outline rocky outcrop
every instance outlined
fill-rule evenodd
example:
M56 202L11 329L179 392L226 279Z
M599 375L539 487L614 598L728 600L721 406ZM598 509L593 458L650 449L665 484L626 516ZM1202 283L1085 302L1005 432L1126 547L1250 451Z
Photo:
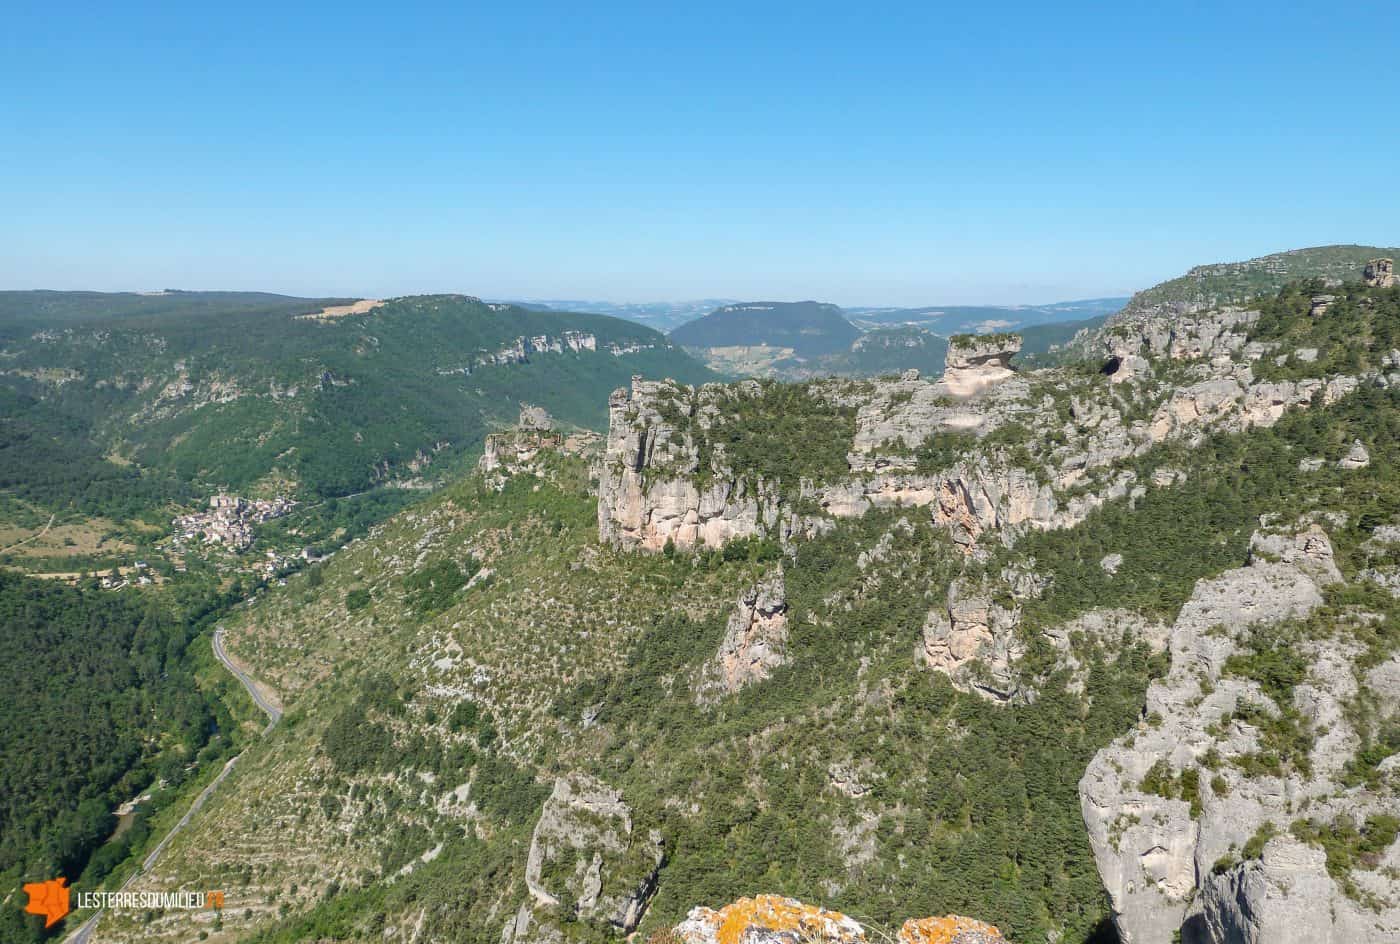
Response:
M767 679L772 670L786 663L787 613L783 572L779 569L742 594L728 622L724 638L717 653L704 667L696 687L696 699L702 703L713 703L723 696L735 693L746 686Z
M955 401L947 384L921 379L916 371L908 371L898 379L873 380L870 394L861 398L857 408L856 429L848 462L853 472L910 471L915 466L912 452L936 432L945 431L982 434L993 428L998 420L994 405L981 401Z
M1400 926L1393 916L1375 913L1345 896L1328 873L1326 851L1286 834L1268 840L1259 857L1207 877L1201 892L1198 913L1191 918L1182 935L1182 941L1226 944L1379 944L1400 939Z
M697 906L674 931L685 944L867 944L867 930L853 918L792 899L773 895L759 895L753 898L742 898L718 910ZM897 944L1007 944L996 926L957 915L906 920L898 933Z
M1336 467L1341 470L1355 470L1365 468L1370 465L1370 456L1364 445L1357 439L1352 445L1347 454L1336 463Z
M1365 282L1368 286L1386 288L1396 286L1396 279L1393 260L1388 258L1383 258L1370 261L1366 264L1363 277Z
M660 868L665 858L661 835L654 830L644 837L634 836L631 812L617 791L590 777L576 774L557 779L533 832L524 876L530 899L503 929L502 944L523 944L559 940L557 920L596 919L624 932L635 930L655 889Z
M1199 582L1173 624L1169 639L1171 671L1149 687L1143 723L1096 755L1080 782L1081 809L1121 939L1127 944L1168 944L1177 934L1185 944L1221 944L1238 941L1381 941L1400 931L1400 882L1368 876L1383 888L1384 908L1372 914L1342 893L1313 853L1285 835L1302 810L1328 824L1343 816L1363 819L1388 801L1344 788L1338 779L1359 744L1342 707L1372 681L1356 676L1357 645L1325 639L1298 641L1309 675L1292 689L1285 703L1276 703L1258 682L1229 670L1231 656L1248 651L1253 629L1309 615L1323 602L1322 588L1341 579L1327 535L1315 524L1297 534L1262 531L1253 537L1248 565ZM1307 757L1295 762L1280 761L1278 735L1267 719L1285 716L1311 733ZM1280 837L1267 843L1262 859L1237 862L1245 848L1272 829ZM1276 936L1302 909L1312 912L1297 925L1312 937ZM1371 691L1383 703L1395 704L1400 691Z
M1112 608L1096 608L1063 623L1056 624L1042 631L1044 637L1056 651L1056 665L1071 670L1067 688L1072 692L1078 693L1084 691L1090 666L1083 661L1081 645L1112 652L1120 650L1125 641L1145 644L1151 653L1159 653L1165 650L1170 627L1127 610Z
M718 910L701 907L694 908L674 931L686 944L819 944L866 944L864 929L854 920L842 914L774 895L759 895L753 898L742 898Z
M596 433L584 430L567 433L558 430L552 417L543 408L522 404L518 422L513 429L486 435L482 457L478 462L478 470L498 489L504 486L506 476L521 474L543 475L546 469L541 455L549 451L569 455L581 455L596 449L598 438Z
M951 337L945 359L945 368L942 380L948 394L957 397L971 396L1015 375L1011 367L1011 358L1021 350L1022 340L1018 334L980 335L960 335Z
M1055 527L1065 523L1051 488L1037 481L1034 474L1018 467L999 465L981 457L961 462L938 475L888 474L860 477L822 487L813 494L823 511L836 518L861 516L872 508L901 507L931 507L932 520L948 529L956 543L969 548L987 531L1000 531L1016 526Z
M601 540L621 547L660 550L669 542L678 548L719 547L731 539L757 536L779 523L780 498L773 484L741 475L701 478L699 450L689 426L693 423L704 429L718 408L712 400L725 394L716 384L702 389L706 400L697 411L691 401L692 390L671 382L651 382L635 377L630 389L618 389L609 398L609 431L599 471L598 521Z
M1007 609L992 601L989 596L957 580L949 587L945 606L932 610L925 621L922 632L921 657L928 666L947 675L957 688L1000 701L1008 701L1018 692L1015 665L1025 652L1016 632L1020 616L1020 609Z
M1195 442L1214 430L1232 432L1273 425L1290 409L1332 404L1375 376L1338 376L1260 382L1252 366L1273 348L1247 339L1259 312L1230 306L1173 317L1150 311L1116 323L1100 335L1113 352L1112 382L1133 381L1124 388L1073 380L1051 371L1035 376L1042 388L1069 391L1067 414L1063 395L1044 394L1033 402L1030 382L1009 369L1015 336L966 337L950 347L948 375L931 383L914 374L862 383L831 381L807 384L814 399L855 412L855 426L844 474L798 483L768 480L732 467L725 457L723 427L761 387L752 382L695 388L638 379L611 397L607 450L599 472L598 530L606 543L643 549L718 547L733 539L767 536L783 541L818 534L834 526L831 519L859 516L879 507L924 507L970 555L990 540L1011 545L1024 530L1069 527L1106 502L1146 494L1125 462L1167 441ZM1149 374L1169 362L1170 385ZM1022 441L994 434L1007 428L1026 432Z

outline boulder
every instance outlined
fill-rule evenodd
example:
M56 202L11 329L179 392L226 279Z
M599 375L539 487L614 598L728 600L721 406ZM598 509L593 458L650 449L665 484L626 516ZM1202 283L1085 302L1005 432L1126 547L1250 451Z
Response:
M897 944L1005 944L1005 939L997 927L974 919L956 915L907 920L898 933Z
M686 944L865 944L867 939L863 927L847 916L792 899L773 895L759 895L753 898L742 898L718 910L701 907L694 908L674 931Z
M867 930L851 917L792 899L773 895L759 895L753 898L742 898L718 910L702 907L694 908L673 933L685 944L867 944ZM968 917L949 915L907 920L895 939L898 944L1006 944L1006 940L995 926ZM888 941L888 935L877 933L875 940Z

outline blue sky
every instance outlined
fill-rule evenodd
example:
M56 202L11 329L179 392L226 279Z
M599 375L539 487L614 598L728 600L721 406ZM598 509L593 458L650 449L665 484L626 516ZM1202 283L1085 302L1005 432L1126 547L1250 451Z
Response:
M460 291L487 296L637 300L709 297L815 298L849 304L1029 302L1123 293L1204 263L1329 242L1400 244L1400 17L1391 3L1037 4L653 4L102 4L6 4L0 65L0 288L246 288L330 296Z

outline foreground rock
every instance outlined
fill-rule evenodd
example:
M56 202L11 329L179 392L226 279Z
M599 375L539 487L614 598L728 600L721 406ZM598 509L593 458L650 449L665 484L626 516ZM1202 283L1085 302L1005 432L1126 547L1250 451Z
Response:
M1340 875L1330 874L1325 852L1289 833L1293 830L1345 831L1350 823L1361 829L1395 807L1390 791L1351 787L1343 779L1361 744L1346 706L1365 702L1391 718L1400 702L1400 672L1364 668L1361 645L1317 630L1277 636L1324 604L1324 588L1341 580L1327 535L1315 524L1298 533L1256 533L1248 565L1199 582L1170 630L1170 673L1149 687L1143 724L1096 755L1080 783L1081 809L1123 944L1193 944L1400 941L1400 850L1396 844ZM1306 673L1292 687L1266 689L1248 671L1274 657L1257 653L1261 640L1297 653Z
M864 944L869 940L866 929L853 919L842 914L774 895L760 895L753 898L742 898L718 911L703 907L696 907L675 930L675 935L687 944ZM1005 944L1005 940L996 927L970 918L951 915L937 918L910 919L898 932L897 944Z
M635 930L656 887L658 872L665 858L661 835L654 831L644 837L634 836L630 810L616 791L595 779L577 774L557 779L533 833L524 876L531 898L507 924L501 938L503 944L531 944L562 940L557 924L559 920L598 919L624 933Z
M907 920L898 933L897 944L1005 944L1005 939L996 927L973 919L955 915L933 918Z

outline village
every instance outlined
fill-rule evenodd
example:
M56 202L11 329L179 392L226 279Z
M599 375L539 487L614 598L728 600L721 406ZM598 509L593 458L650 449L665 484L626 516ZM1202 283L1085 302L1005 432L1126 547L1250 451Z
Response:
M234 551L245 551L253 542L252 525L287 515L298 504L295 500L281 496L271 499L250 499L224 494L211 496L209 510L180 516L174 519L175 541L177 545L201 540L206 544L222 544Z

